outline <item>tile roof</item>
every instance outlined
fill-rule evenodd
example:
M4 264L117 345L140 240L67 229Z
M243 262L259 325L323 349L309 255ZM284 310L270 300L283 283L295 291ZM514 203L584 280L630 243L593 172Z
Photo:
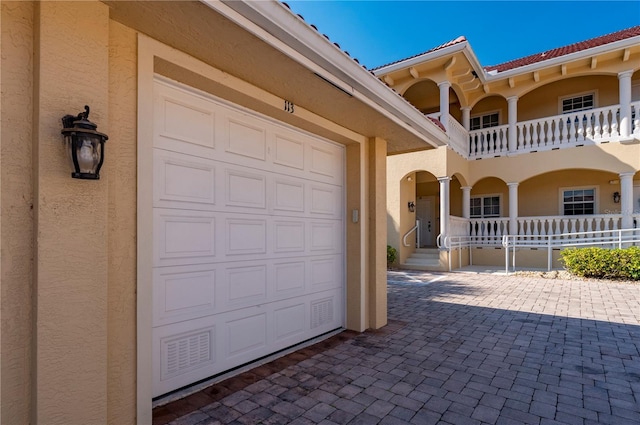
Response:
M486 72L494 71L501 72L540 62L596 47L637 36L640 36L640 26L636 26L630 28L576 43L517 59L493 66L489 66L484 68Z
M373 71L398 63L418 57L447 47L467 41L467 40L464 36L460 36L450 41L445 43L444 43L436 47L424 52L405 58L383 65L370 69Z

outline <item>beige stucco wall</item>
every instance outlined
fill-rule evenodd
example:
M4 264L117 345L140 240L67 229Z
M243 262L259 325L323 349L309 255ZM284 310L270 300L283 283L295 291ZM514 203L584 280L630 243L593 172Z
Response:
M33 352L31 333L34 316L32 305L33 259L33 177L32 173L33 71L33 22L34 5L29 2L1 2L1 68L2 96L0 108L1 112L0 191L0 232L2 236L0 250L0 281L1 319L0 344L1 410L0 423L29 423L31 403L31 363Z
M136 268L137 264L136 249L137 146L136 142L137 92L137 36L136 32L114 21L109 22L109 121L118 125L111 125L105 173L109 175L108 186L108 321L107 422L111 424L130 424L136 413L136 382L134 378L136 369Z

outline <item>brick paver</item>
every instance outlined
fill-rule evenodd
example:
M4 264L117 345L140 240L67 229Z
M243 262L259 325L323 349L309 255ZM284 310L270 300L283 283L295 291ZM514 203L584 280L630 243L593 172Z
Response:
M640 284L545 279L538 277L508 276L492 274L405 272L389 272L389 325L383 329L359 334L347 332L226 381L183 399L154 409L154 425L273 424L564 424L640 424Z

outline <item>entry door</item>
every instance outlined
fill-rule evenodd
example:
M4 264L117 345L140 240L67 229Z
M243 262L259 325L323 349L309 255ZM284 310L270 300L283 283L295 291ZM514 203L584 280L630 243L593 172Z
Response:
M420 222L420 236L419 247L430 247L435 245L434 238L435 225L434 218L434 212L433 207L435 199L433 196L428 196L424 197L419 197L416 206L416 217Z

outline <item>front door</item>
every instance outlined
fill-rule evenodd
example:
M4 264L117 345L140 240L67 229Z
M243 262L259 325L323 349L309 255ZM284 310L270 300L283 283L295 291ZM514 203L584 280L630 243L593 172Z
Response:
M434 208L435 196L424 196L418 198L416 205L416 217L420 222L420 234L419 247L430 247L435 246L434 235L435 228L434 215Z

